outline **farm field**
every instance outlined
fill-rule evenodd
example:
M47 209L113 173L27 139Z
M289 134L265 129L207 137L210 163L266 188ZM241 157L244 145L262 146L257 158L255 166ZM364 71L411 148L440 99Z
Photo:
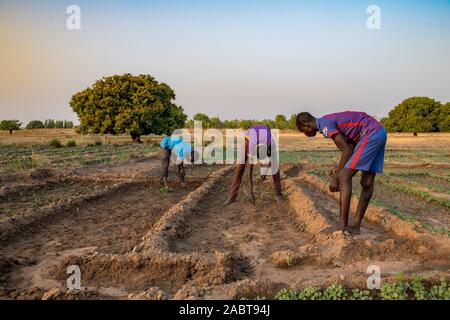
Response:
M389 135L384 174L378 177L374 195L359 236L327 231L338 219L338 195L327 191L328 171L340 156L333 143L322 138L308 139L302 135L289 133L280 135L282 180L286 201L278 204L274 199L271 179L255 185L256 207L247 202L247 186L245 177L237 203L224 207L233 167L221 165L190 165L186 167L188 187L178 186L172 168L169 181L172 191L160 189L158 179L160 172L158 136L144 137L142 144L131 144L129 136L79 136L71 129L22 130L12 135L0 133L0 298L11 299L246 299L285 297L288 288L298 292L306 287L328 287L337 283L348 289L366 289L367 266L379 265L384 283L395 282L400 272L407 282L419 275L427 287L438 285L441 278L450 280L450 134ZM80 266L82 290L66 290L67 268L73 265ZM369 294L374 298L385 297L375 290ZM62 146L50 145L52 138L60 141ZM70 139L76 141L74 146L65 146ZM415 294L409 290L407 298L413 299Z

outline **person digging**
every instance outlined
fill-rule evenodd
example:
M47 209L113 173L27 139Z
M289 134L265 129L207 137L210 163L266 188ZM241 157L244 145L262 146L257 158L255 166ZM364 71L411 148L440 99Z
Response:
M255 197L253 191L253 168L257 159L276 160L276 154L272 154L275 144L273 140L270 128L264 125L252 125L245 134L244 152L240 153L241 157L235 167L231 185L230 187L229 196L226 201L225 205L235 202L238 194L239 189L245 169L246 165L248 165L248 179L250 195L250 202L255 206ZM272 174L277 201L281 202L284 200L282 194L280 172L278 168L276 173ZM270 162L263 165L265 169L269 169L272 163ZM259 181L261 182L265 180L266 175L262 175Z
M178 178L179 182L182 187L186 187L185 176L184 161L186 157L194 158L193 149L190 143L185 142L182 137L169 136L163 138L160 143L160 147L162 148L161 155L162 167L161 184L166 188L168 188L168 181L169 167L171 160L175 165L175 171Z

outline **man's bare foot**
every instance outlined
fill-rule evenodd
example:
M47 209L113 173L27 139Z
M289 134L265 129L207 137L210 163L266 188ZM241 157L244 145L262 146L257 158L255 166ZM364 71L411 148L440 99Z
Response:
M187 186L186 182L180 182L180 186L184 188L188 187Z
M224 205L228 205L236 201L236 199L230 197L225 201Z
M276 196L275 198L278 203L284 203L285 201L285 199L283 195L276 195Z
M360 235L361 234L360 227L358 226L350 226L346 228L347 231L351 233L356 235Z
M343 231L341 232L347 231L347 228L349 227L342 227L338 225L334 225L329 227L324 230L322 230L326 233L333 233L339 231Z

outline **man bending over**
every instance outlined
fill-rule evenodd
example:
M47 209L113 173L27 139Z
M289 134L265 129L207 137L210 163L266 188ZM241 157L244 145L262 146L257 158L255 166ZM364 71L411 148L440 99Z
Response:
M245 134L245 145L244 158L236 164L231 184L229 197L225 203L226 205L235 201L237 197L239 189L247 162L249 167L248 174L248 179L250 194L250 200L252 204L255 204L255 199L253 191L253 169L256 158L265 158L267 159L272 157L272 150L275 150L275 147L270 128L264 125L252 125ZM280 172L278 171L272 175L277 199L279 201L283 201L281 186ZM266 163L266 167L271 165L271 163ZM265 176L263 176L261 180L264 180ZM273 157L278 156L274 154Z
M177 176L182 187L186 187L185 178L185 172L183 162L186 157L192 157L192 149L191 144L184 141L182 137L174 136L169 136L162 139L160 143L160 147L162 148L162 153L161 157L162 161L162 183L164 187L168 187L167 179L168 179L169 166L171 161L171 157L175 165L176 171Z
M304 112L298 114L296 121L297 128L307 136L312 138L319 131L326 138L331 138L342 153L338 165L333 172L330 182L330 192L340 191L340 212L338 230L359 234L361 223L373 193L376 173L381 173L383 169L385 148L387 136L385 128L374 118L363 112L346 111L326 115L320 118L313 117L310 113ZM352 178L358 171L362 172L360 182L362 189L356 211L356 223L351 226L347 225L352 192Z

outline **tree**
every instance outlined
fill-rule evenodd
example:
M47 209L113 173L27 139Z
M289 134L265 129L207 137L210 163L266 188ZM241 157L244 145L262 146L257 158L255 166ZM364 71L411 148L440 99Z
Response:
M42 121L38 120L33 120L31 121L27 124L26 129L40 129L44 128L44 123Z
M46 119L44 122L44 127L47 128L51 129L56 128L56 124L55 120L51 119Z
M157 81L151 75L144 75L134 76L130 74L109 76L97 81L93 86L73 95L70 105L79 118L80 122L78 129L81 133L107 134L116 134L129 133L134 142L141 142L140 137L146 134L170 134L176 129L184 126L187 116L183 113L183 108L174 104L175 93L168 85Z
M440 106L440 108L436 110L436 116L435 114L437 125L437 126L440 132L450 132L450 101L445 104Z
M13 132L15 130L20 130L20 126L23 124L18 120L2 120L0 123L0 130L8 130L10 134L11 136Z
M73 128L74 126L73 122L71 121L64 120L63 128L70 129L68 128Z
M288 123L289 129L294 130L298 129L297 128L296 123L297 114L292 114L288 121Z
M201 113L197 113L193 116L193 120L197 121L201 121L202 123L202 128L204 128L206 129L211 127L211 121L209 117L205 114Z
M275 124L276 128L280 129L284 129L288 128L288 122L285 116L281 114L278 114L275 118Z
M441 103L433 99L426 97L411 97L398 104L394 109L389 112L388 117L382 119L381 121L387 130L391 132L435 132L439 131L438 120L441 117L440 112L442 106Z
M214 117L210 118L210 127L213 128L220 129L224 127L222 122L219 117Z

